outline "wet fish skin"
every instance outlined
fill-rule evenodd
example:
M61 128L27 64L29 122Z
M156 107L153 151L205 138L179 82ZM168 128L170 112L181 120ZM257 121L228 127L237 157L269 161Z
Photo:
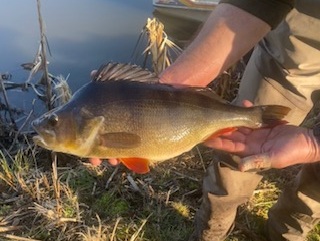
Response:
M226 128L244 126L252 128L257 128L263 125L282 120L290 109L282 106L264 106L248 108L234 106L221 102L208 89L190 88L178 89L171 86L154 82L155 78L151 73L134 66L109 63L101 67L96 75L94 80L84 86L76 93L68 103L57 109L45 114L33 122L33 126L39 135L34 138L37 144L51 150L73 154L82 157L117 158L141 158L149 160L153 163L175 157L189 150L213 134Z

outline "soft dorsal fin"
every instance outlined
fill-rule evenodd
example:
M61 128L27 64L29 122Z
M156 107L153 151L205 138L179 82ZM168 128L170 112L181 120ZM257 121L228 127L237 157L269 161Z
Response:
M109 62L109 63L102 65L94 76L93 81L108 81L127 80L143 82L158 82L158 79L155 74L145 69L142 69L140 66L127 64Z

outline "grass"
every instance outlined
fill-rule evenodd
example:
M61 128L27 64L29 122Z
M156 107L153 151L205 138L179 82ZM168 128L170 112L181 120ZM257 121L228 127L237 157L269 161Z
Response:
M201 148L201 159L196 149L177 158L163 163L152 169L150 173L145 175L135 175L123 167L111 167L106 163L99 167L95 167L74 158L65 157L70 162L59 162L48 169L49 161L40 163L32 164L33 158L28 159L26 155L17 154L9 166L7 159L2 156L0 163L1 168L0 195L0 240L42 240L56 240L60 241L69 240L119 240L156 241L169 240L178 241L187 240L193 230L193 220L195 213L201 202L201 180L204 173L203 166L207 166L212 159L213 153L211 149ZM265 240L263 231L268 209L275 203L282 187L293 178L298 171L300 167L293 167L282 170L272 170L264 173L264 177L248 203L240 207L235 228L226 241L259 240ZM309 236L308 241L319 240L319 225ZM43 155L41 150L35 157Z
M179 202L171 202L169 193L172 192L171 176L167 175L157 183L150 174L145 177L128 173L122 168L116 173L107 190L105 190L106 183L115 170L109 167L94 168L77 160L73 159L73 165L68 167L64 166L54 166L50 169L46 170L47 163L38 164L34 166L27 161L26 156L17 155L13 160L12 164L8 166L8 160L2 156L1 161L1 196L8 198L2 201L1 212L1 227L17 227L16 231L11 233L12 237L21 237L39 240L87 240L91 240L92 236L97 236L97 240L107 240L103 237L116 238L115 240L151 240L155 234L162 239L170 238L172 231L177 229L185 233L190 222L188 207ZM162 223L175 224L165 229L161 228ZM5 238L11 237L0 232L0 237ZM179 231L175 233L180 237ZM5 201L12 199L12 202Z

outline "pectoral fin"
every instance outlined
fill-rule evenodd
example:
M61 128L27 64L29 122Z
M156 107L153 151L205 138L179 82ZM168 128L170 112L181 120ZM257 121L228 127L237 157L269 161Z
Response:
M133 148L137 147L141 145L141 138L139 135L131 133L125 132L110 132L112 133L108 133L100 135L100 145L110 148L125 148L125 149L129 148Z
M121 159L117 159L121 162L129 169L139 174L144 174L149 172L150 171L149 166L149 162L147 159L137 158L119 158Z

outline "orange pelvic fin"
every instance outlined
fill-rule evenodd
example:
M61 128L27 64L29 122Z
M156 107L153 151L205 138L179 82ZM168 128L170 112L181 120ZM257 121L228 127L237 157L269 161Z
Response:
M237 130L239 128L233 127L230 127L226 128L219 130L215 132L208 138L206 139L212 139L220 136L224 134L229 132L233 132Z
M142 174L148 173L150 171L149 166L149 162L147 159L139 158L119 158L121 159L117 159L121 162L129 169L135 172L135 173Z

